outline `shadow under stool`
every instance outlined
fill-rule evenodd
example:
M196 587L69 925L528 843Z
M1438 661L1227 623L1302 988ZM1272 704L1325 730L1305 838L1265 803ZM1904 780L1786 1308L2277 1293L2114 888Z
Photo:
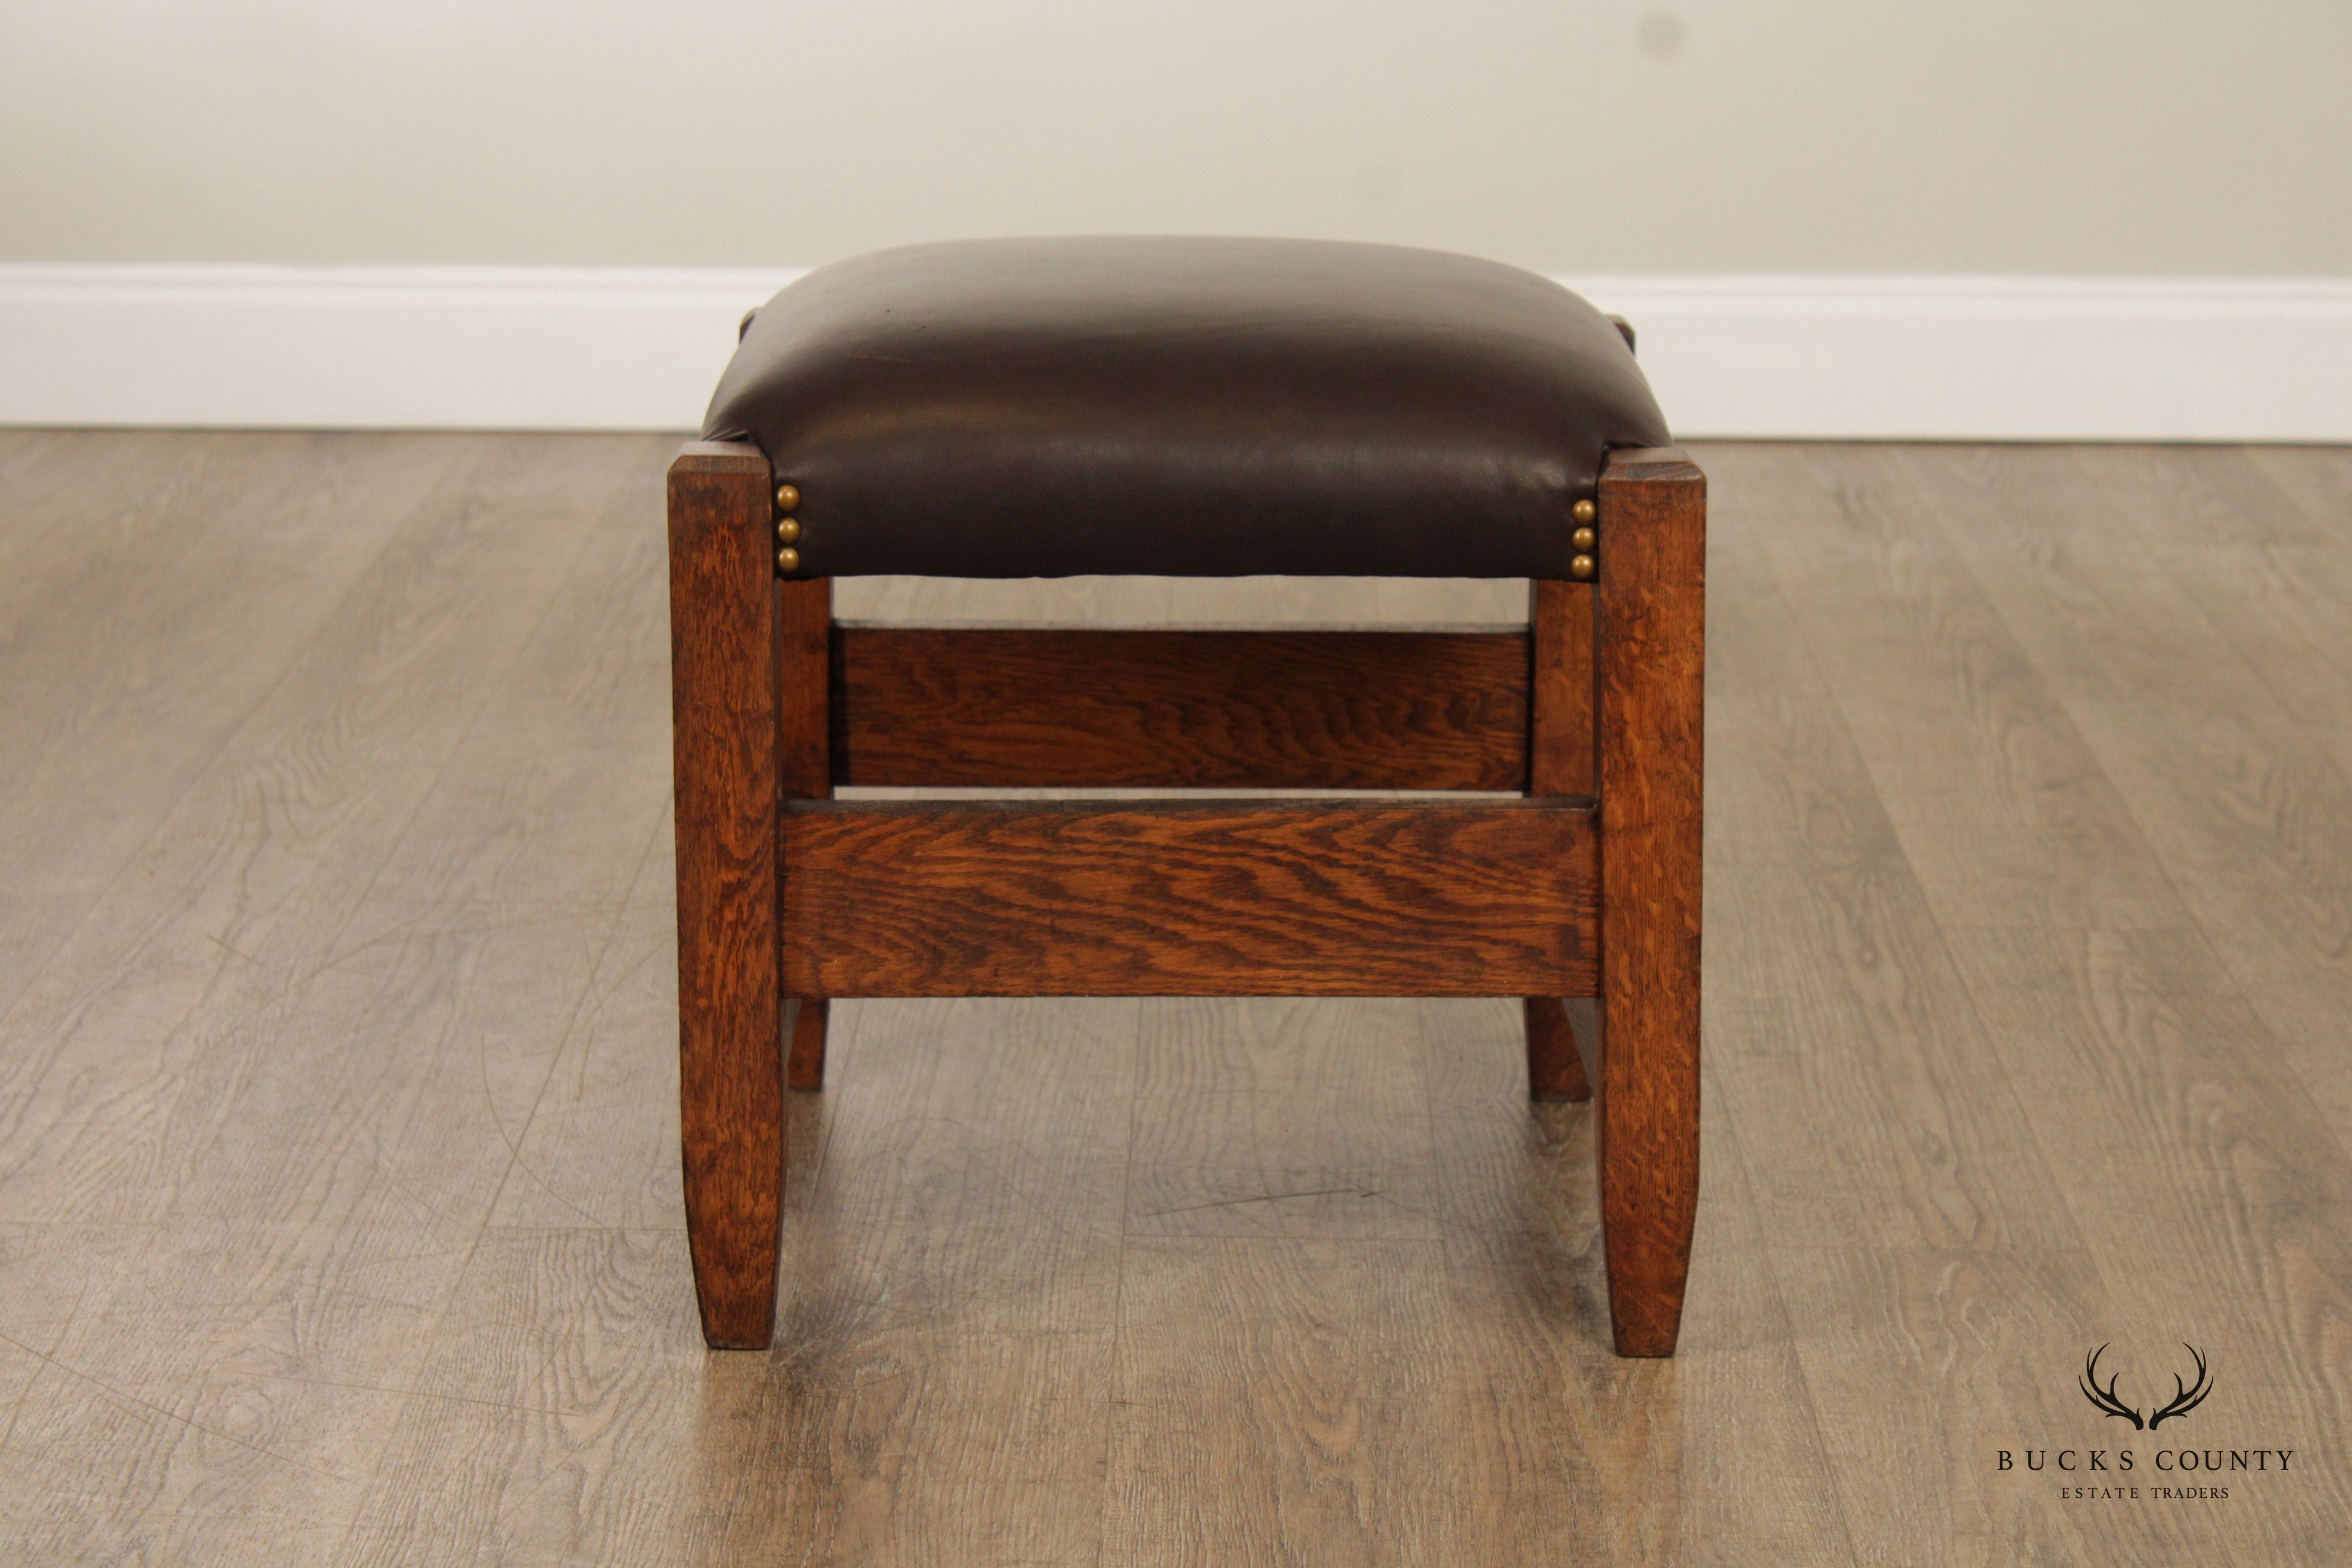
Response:
M1532 1096L1596 1101L1602 1227L1614 1344L1626 1356L1674 1352L1697 1197L1705 479L1670 440L1623 327L1544 278L1479 259L1385 246L1250 239L1082 238L955 242L895 249L818 268L749 317L704 428L668 470L683 1151L689 1241L705 1336L713 1347L764 1347L773 1334L786 1090L821 1088L830 998L1109 994L1522 997ZM1527 632L868 628L833 621L831 578L872 574L996 578L1095 574L1528 578ZM835 785L1507 792L1518 797L839 801ZM1579 1043L1559 998L1597 997L1601 1038Z

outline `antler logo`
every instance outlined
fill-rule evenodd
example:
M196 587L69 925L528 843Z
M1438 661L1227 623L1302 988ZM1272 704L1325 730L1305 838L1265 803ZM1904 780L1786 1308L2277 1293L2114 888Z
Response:
M2163 1407L2153 1411L2144 1421L2137 1407L2124 1403L2116 1394L2120 1373L2111 1374L2104 1387L2097 1382L2098 1361L2109 1345L2104 1344L2088 1354L2079 1386L2092 1405L2108 1415L2128 1419L2135 1429L2153 1430L2164 1420L2187 1414L2204 1400L2212 1388L2205 1357L2198 1348L2183 1343L2195 1363L2196 1379L2192 1384L2184 1384L2176 1373L2176 1397Z

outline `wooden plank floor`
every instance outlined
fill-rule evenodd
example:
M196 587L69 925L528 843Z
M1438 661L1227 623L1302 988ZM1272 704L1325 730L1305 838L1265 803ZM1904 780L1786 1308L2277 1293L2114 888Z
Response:
M1511 1003L1114 1000L841 1004L827 1091L793 1100L782 1338L774 1355L707 1355L697 1339L677 1194L660 437L9 432L0 448L0 1563L2335 1563L2352 1559L2352 462L2346 450L1712 445L1706 1176L1682 1356L1625 1363L1608 1352L1588 1108L1528 1104ZM1121 624L1509 620L1524 597L1509 584L1118 582L999 584L845 583L844 616ZM2112 1341L2105 1365L2144 1408L2199 1344L2216 1377L2207 1404L2154 1433L2099 1416L2074 1386L2084 1353ZM2157 1450L2294 1450L2287 1473L2158 1474ZM2130 1448L2129 1478L2029 1470L2025 1452ZM2122 1479L2141 1496L2069 1498L2061 1485Z

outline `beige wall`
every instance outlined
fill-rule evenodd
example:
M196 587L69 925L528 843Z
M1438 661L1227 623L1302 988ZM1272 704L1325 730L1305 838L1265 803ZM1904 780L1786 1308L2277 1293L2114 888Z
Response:
M1254 231L1403 240L1486 253L1553 271L1880 270L2238 274L2352 273L2352 0L2056 1L1789 0L1391 5L1353 0L9 0L0 6L0 259L800 265L919 237L1091 230Z

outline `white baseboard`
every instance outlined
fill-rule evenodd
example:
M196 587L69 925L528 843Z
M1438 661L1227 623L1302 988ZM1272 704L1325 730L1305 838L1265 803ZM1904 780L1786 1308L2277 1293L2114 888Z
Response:
M1643 362L1675 430L1689 437L2352 442L2352 279L2169 279L1964 275L1764 275L1677 278L1590 277L1571 284L1636 324Z
M301 427L669 429L695 426L734 342L739 318L797 274L793 271L434 267L334 268L155 264L0 265L0 422L58 425L248 426Z
M693 426L733 343L738 318L796 274L793 269L280 267L158 264L0 264L0 424L663 430ZM1811 274L1735 276L1588 276L1562 279L1638 327L1641 358L1681 437L2352 441L2352 279L2155 279Z

